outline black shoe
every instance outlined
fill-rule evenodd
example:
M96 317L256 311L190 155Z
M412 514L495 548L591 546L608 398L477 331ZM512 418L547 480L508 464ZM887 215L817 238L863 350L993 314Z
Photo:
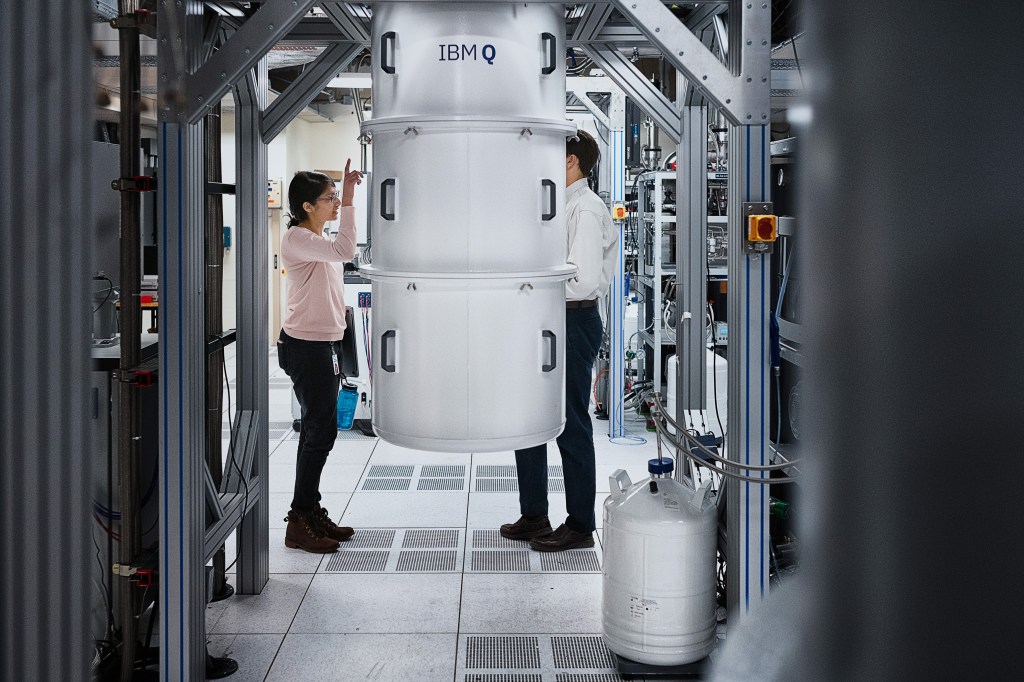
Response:
M552 533L544 537L536 537L530 541L530 547L537 551L550 552L594 547L593 532L583 533L575 531L562 524Z
M547 514L542 516L532 517L521 516L519 520L511 524L504 524L500 527L499 531L502 536L509 539L523 540L527 540L548 535L553 532Z

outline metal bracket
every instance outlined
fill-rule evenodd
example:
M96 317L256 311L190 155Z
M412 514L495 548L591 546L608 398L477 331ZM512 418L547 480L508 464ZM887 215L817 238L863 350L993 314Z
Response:
M149 192L157 190L157 178L150 176L135 176L116 179L111 183L111 188L118 191L133 192Z
M655 45L664 53L666 59L736 125L766 124L770 117L770 5L766 2L730 2L730 22L740 22L742 33L739 40L732 38L729 61L740 68L729 69L659 0L611 0L621 13Z
M131 566L118 563L113 563L112 570L113 574L119 577L124 577L128 578L136 574L139 570L136 566Z
M741 229L745 230L746 222L746 218L751 215L768 214L773 214L773 202L744 202L742 205L742 214L744 219L741 222ZM744 253L751 254L770 254L774 252L774 244L765 242L750 242L744 233Z
M157 373L152 370L148 370L136 369L138 370L118 371L113 372L113 377L115 381L132 384L139 388L147 388L155 385Z
M133 13L119 16L110 20L109 24L114 30L127 29L154 29L156 24L155 18L155 14L146 9L138 9Z

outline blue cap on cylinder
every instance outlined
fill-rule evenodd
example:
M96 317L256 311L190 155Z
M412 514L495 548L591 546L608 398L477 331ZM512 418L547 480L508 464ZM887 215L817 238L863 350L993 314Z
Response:
M674 468L674 464L671 458L664 457L661 459L651 459L648 463L648 470L652 475L667 474L671 473Z

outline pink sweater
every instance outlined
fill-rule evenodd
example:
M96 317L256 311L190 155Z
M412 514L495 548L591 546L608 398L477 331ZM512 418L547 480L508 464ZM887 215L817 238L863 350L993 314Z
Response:
M336 238L332 240L297 225L287 229L282 238L281 253L286 278L287 310L282 326L288 335L298 339L314 341L336 341L342 338L345 330L344 263L353 260L356 248L355 208L348 206L340 208L340 229Z

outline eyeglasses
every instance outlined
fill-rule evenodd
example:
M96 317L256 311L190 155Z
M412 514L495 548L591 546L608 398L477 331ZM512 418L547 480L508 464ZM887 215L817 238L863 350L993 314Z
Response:
M319 198L318 197L317 201L321 201L325 200L333 202L339 200L340 196L336 191L330 194Z

